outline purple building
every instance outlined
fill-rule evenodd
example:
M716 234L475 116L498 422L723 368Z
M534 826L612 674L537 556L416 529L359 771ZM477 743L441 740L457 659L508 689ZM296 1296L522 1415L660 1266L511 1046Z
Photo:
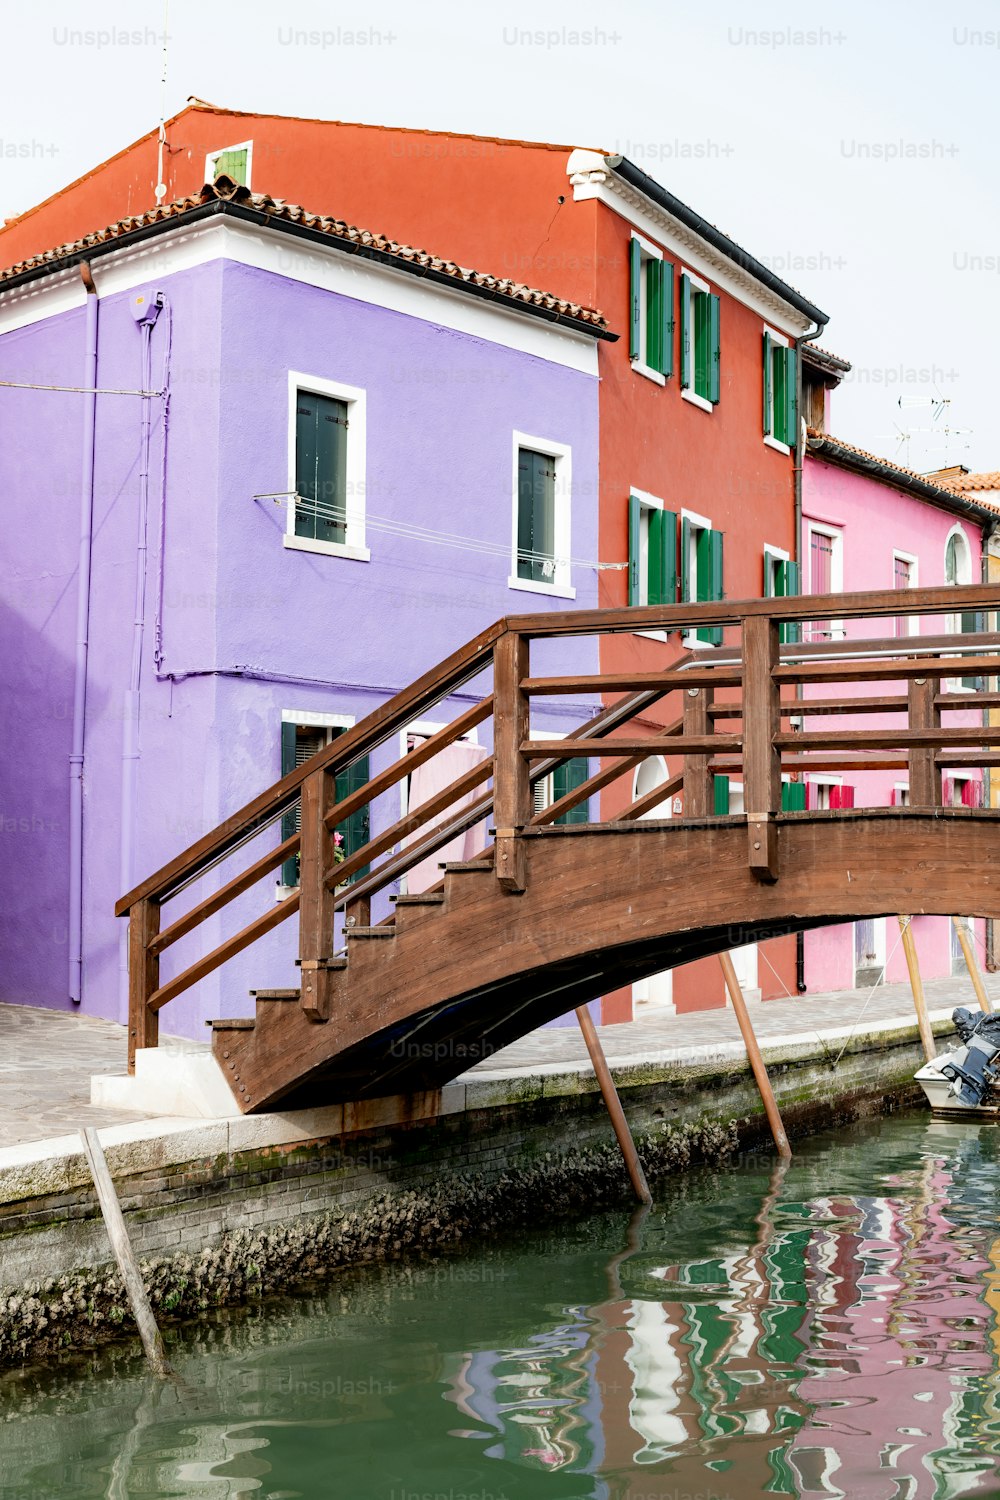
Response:
M0 273L0 381L0 478L8 527L0 558L3 858L0 862L0 1001L54 1007L124 1020L125 927L112 916L116 898L342 730L503 614L597 604L597 340L611 336L599 314L255 195L219 185ZM248 987L295 983L290 923L178 1000L162 1017L166 1031L201 1037L205 1018L246 1012ZM207 925L196 941L202 952L261 909L261 887ZM579 723L586 704L551 707L537 728L555 734ZM596 670L596 645L582 640L561 657L569 671ZM165 976L184 966L193 951L184 940L170 953ZM466 708L475 688L451 701L446 718ZM396 808L372 811L373 827L400 815ZM275 899L297 878L285 868Z

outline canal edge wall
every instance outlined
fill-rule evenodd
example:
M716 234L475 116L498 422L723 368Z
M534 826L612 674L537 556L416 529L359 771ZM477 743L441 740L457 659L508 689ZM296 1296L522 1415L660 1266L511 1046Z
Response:
M199 1310L253 1299L303 1278L378 1259L436 1252L521 1221L628 1202L629 1186L590 1067L550 1065L528 1072L472 1073L439 1091L298 1112L205 1121L160 1118L100 1131L135 1250L142 1259L154 1306L160 1316L196 1316ZM133 1331L78 1137L63 1138L0 1150L0 1367ZM623 1104L654 1184L698 1161L725 1163L767 1141L766 1120L740 1044L726 1043L612 1067ZM864 1115L879 1114L922 1097L911 1076L923 1060L915 1024L903 1022L777 1039L763 1049L794 1147L795 1137ZM934 1031L951 1034L951 1018L939 1017Z

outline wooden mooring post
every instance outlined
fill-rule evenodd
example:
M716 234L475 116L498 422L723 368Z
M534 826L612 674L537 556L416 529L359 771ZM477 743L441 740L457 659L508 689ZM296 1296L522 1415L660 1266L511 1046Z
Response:
M919 961L911 924L912 917L900 915L898 919L918 1024L919 1031L926 1061L930 1062L936 1055L936 1051L919 966Z
M584 1005L576 1008L576 1015L601 1092L638 1201L643 1204L652 1204L652 1197L604 1052L588 1007Z
M748 1057L762 1100L776 1149L781 1157L790 1158L792 1154L764 1061L759 1048L740 983L736 974L731 955L727 952L721 952L719 959L725 981L747 1051Z
M974 940L968 919L952 916L952 921L961 946L967 967L981 1010L985 1013L989 1013L991 1008L985 989L975 953Z
M93 1129L81 1129L80 1134L114 1255L134 1314L148 1363L155 1374L164 1378L172 1373L128 1234L115 1188L97 1132Z

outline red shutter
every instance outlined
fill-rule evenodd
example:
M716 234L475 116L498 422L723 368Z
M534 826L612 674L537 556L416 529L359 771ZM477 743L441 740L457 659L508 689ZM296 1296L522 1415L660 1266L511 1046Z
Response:
M954 805L954 794L955 786L954 779L949 777L942 777L942 806L949 807Z
M961 794L962 806L973 808L982 806L982 797L983 785L981 781L969 779L962 783Z
M855 789L853 785L843 784L831 788L831 806L840 809L853 808L855 804Z

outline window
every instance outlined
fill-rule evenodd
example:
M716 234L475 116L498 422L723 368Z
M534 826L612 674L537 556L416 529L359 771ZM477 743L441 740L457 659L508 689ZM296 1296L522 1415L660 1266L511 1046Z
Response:
M918 577L917 558L913 555L895 550L893 557L893 589L901 590L916 587ZM902 637L919 633L919 618L908 615L902 615L895 618L895 636Z
M680 530L680 589L682 602L704 602L724 599L723 550L723 533L713 529L705 518L682 511ZM698 641L716 645L722 643L722 626L702 628L688 634L688 645Z
M962 527L957 525L947 537L945 549L945 583L950 586L961 586L972 583L972 554L968 538ZM985 621L983 613L976 611L963 611L947 617L947 629L952 632L964 634L975 633L984 629ZM983 679L978 676L968 676L957 680L961 687L970 690L981 689L984 684Z
M289 378L289 505L284 546L367 561L371 556L365 545L366 402L363 390L316 377L292 373Z
M550 773L533 784L532 791L533 813L539 813L582 785L590 777L589 762L586 758L575 758L562 762ZM554 819L554 826L564 826L589 823L590 819L590 806L588 798Z
M782 811L806 811L807 794L806 782L801 781L793 782L783 779L781 790L781 805Z
M805 807L811 810L831 811L854 807L855 787L845 783L836 778L823 777L813 774L805 786Z
M680 279L681 327L681 393L688 399L708 410L720 400L720 298L711 292L708 284L684 270Z
M205 180L211 183L220 175L225 174L238 183L249 188L252 157L252 140L209 153L206 159Z
M324 749L350 725L341 717L326 723L313 721L322 716L302 714L296 717L314 722L297 722L284 718L281 727L281 775L285 776ZM370 810L367 804L348 817L337 829L343 839L342 850L346 858L364 846L370 839ZM335 776L335 796L339 803L352 792L366 785L370 777L368 756L364 756ZM299 856L295 855L281 866L281 886L294 888L299 885ZM283 815L281 825L282 841L292 836L300 829L300 807L298 803ZM369 871L367 866L350 878L358 879Z
M983 806L983 783L981 779L961 774L942 777L942 805L946 807L962 807L974 808Z
M575 597L570 582L570 512L571 478L569 447L514 433L514 570L508 582L511 587Z
M797 597L800 593L800 570L798 562L790 559L784 550L765 545L764 554L764 597L769 598ZM779 637L782 643L796 643L800 638L800 627L798 622L793 621L780 624Z
M796 446L797 430L796 351L787 338L773 330L765 328L763 338L763 418L765 443L787 454Z
M673 305L674 265L664 259L660 251L638 236L632 236L630 243L630 357L634 369L662 384L672 372L674 317Z
M807 548L808 592L816 595L842 592L843 584L842 533L839 528L811 521L807 525ZM822 641L842 638L845 633L842 623L832 620L810 622L804 628L805 639L812 641Z
M677 599L677 515L664 509L655 498L634 492L629 498L628 512L629 562L629 605L674 604Z

